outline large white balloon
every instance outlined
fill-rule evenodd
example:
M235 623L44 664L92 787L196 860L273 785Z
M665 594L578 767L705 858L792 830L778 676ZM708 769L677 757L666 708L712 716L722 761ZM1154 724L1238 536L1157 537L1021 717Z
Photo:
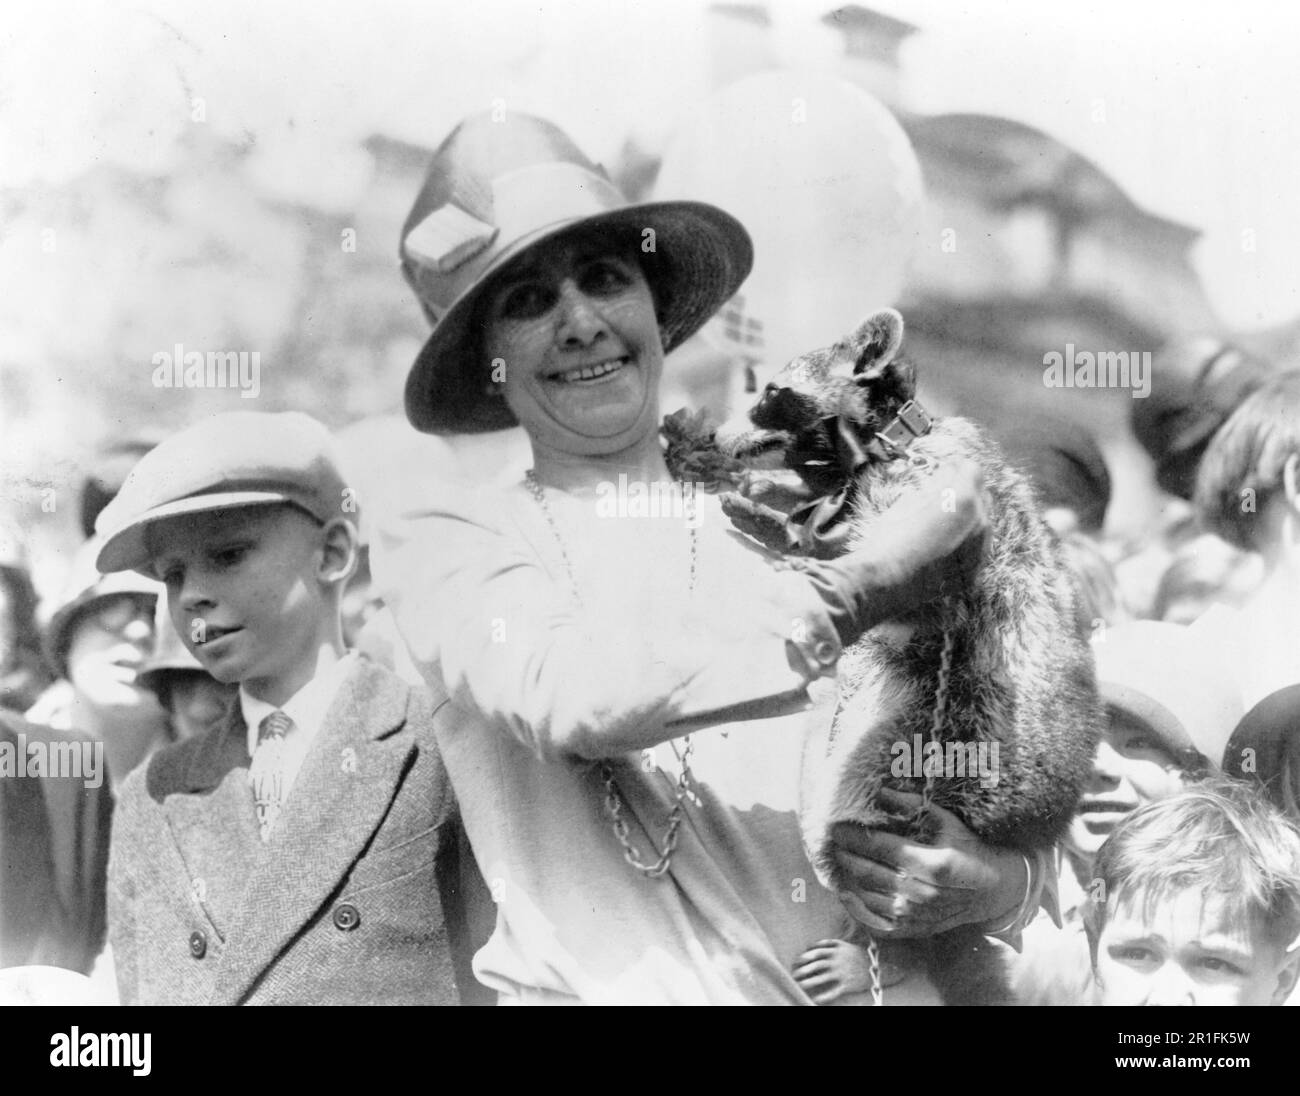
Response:
M828 344L849 331L873 309L896 302L920 232L922 192L920 166L906 134L889 110L867 92L838 78L784 71L755 75L728 86L702 104L697 114L669 143L656 184L655 199L687 198L712 202L740 218L755 243L755 266L742 291L746 314L762 321L765 347L761 376L802 351Z

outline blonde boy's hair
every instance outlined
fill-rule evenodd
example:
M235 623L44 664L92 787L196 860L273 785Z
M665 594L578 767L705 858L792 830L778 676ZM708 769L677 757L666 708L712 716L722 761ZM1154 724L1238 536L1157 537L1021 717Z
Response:
M1088 929L1093 948L1113 904L1136 905L1148 920L1157 906L1192 888L1222 896L1228 916L1245 924L1255 916L1271 941L1288 947L1300 933L1300 831L1255 788L1236 780L1208 780L1137 809L1117 826L1096 856L1088 906Z

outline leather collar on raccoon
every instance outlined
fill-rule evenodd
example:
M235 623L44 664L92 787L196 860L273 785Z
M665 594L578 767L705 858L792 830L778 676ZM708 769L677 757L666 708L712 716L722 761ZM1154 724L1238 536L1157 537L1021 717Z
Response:
M861 471L868 465L905 458L913 441L931 431L933 420L917 400L912 399L902 406L893 420L864 444L851 421L842 415L825 419L828 434L835 438L836 462L844 475L843 486L829 494L821 496L796 508L787 519L786 530L791 550L814 558L829 559L845 554L851 523L852 505L856 499Z

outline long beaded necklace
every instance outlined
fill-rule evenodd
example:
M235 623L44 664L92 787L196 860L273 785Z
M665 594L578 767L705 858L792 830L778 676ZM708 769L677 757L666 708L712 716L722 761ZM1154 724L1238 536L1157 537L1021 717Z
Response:
M623 850L624 860L637 871L650 878L659 878L667 872L678 841L680 826L685 814L684 804L695 782L688 762L693 748L690 735L685 735L680 756L681 769L674 792L674 803L669 815L662 850L653 864L646 864L639 851L632 843L627 822L622 813L623 799L615 781L613 770L608 762L601 762L600 773L605 791L604 805L610 817L613 831ZM581 606L582 601L575 574L562 534L546 499L545 491L532 468L525 473L526 488L540 508L557 542L576 603ZM690 536L690 574L688 592L693 594L696 584L698 553L698 538L694 495L689 494L686 503L686 515Z

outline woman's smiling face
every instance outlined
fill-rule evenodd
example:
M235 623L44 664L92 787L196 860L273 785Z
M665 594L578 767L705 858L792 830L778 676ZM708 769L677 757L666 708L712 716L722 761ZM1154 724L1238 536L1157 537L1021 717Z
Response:
M663 367L663 346L652 293L634 253L587 233L545 243L519 257L505 269L485 293L485 347L489 376L504 374L504 399L532 440L558 452L576 455L601 455L627 449L658 429L658 389Z

